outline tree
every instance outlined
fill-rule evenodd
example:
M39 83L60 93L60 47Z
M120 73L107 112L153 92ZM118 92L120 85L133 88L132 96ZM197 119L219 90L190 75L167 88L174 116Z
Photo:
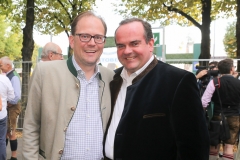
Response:
M16 1L8 0L2 0L0 4L0 15L4 15L7 17L8 21L13 29L19 29L23 28L23 33L22 60L23 61L22 66L23 67L22 74L22 108L26 105L27 100L28 86L28 82L30 74L32 63L31 61L34 47L33 32L33 28L38 31L44 34L52 34L52 35L60 33L64 31L69 37L70 33L70 25L76 15L77 15L81 12L92 9L92 5L95 5L95 0L60 0L53 1L51 0L14 0Z
M70 25L75 17L80 13L89 10L91 10L93 5L95 5L95 0L71 0L73 1L65 0L58 0L54 1L44 0L37 0L36 3L36 18L35 29L44 34L54 34L54 35L58 34L62 32L65 32L68 37L70 34Z
M172 0L122 0L123 4L117 4L116 11L120 12L121 14L126 16L129 15L135 16L139 16L148 20L153 21L159 20L161 25L178 24L182 26L187 26L194 25L200 29L202 37L201 42L201 53L198 59L210 59L211 56L210 51L210 28L211 20L218 18L219 12L226 17L233 16L233 12L236 8L236 2L232 0L225 1L209 0L197 0L199 1L186 0L182 1ZM200 66L201 65L207 66L208 62L200 62Z
M32 64L31 61L34 48L33 32L34 20L34 0L27 0L25 11L26 11L26 15L25 26L23 29L23 36L22 54L22 61L23 59L22 66L22 96L21 98L22 108L26 108L25 107L27 103L28 87L29 76L30 76ZM22 114L24 115L24 111Z
M62 32L65 32L68 38L70 34L70 25L75 17L80 13L89 10L91 10L93 5L95 5L95 0L58 0L54 1L50 0L35 0L35 21L34 28L35 30L41 32L39 33L45 34L56 35ZM2 0L6 2L2 4L0 4L0 14L7 15L9 19L12 23L17 25L12 25L15 27L23 27L23 23L25 20L26 12L25 14L26 4L26 0L17 0L13 2L9 0ZM70 53L69 51L69 55L70 57Z
M225 50L230 58L236 58L237 49L236 36L236 22L232 22L231 24L230 22L226 29L226 32L224 36L223 42L225 49Z
M89 10L91 10L93 5L95 5L95 0L71 0L73 1L65 0L58 0L54 1L44 0L36 0L36 10L35 15L36 13L36 18L35 29L40 32L44 34L56 35L62 32L65 32L67 36L67 39L70 35L70 25L76 16L80 13ZM69 50L68 56L72 55L71 54L71 51Z
M15 61L18 61L20 58L21 60L21 51L22 35L19 30L17 32L13 32L11 29L10 25L6 22L6 20L5 16L0 16L0 34L2 35L0 38L0 57L6 56L11 57L9 58Z
M236 13L237 18L236 29L236 37L237 49L237 53L236 58L239 59L240 59L240 0L237 0L237 7L238 5ZM237 71L240 72L240 63L238 60L237 67Z

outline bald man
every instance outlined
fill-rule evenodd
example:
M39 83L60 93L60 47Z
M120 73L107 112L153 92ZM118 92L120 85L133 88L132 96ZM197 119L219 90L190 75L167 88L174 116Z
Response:
M63 60L63 56L61 48L56 44L52 42L48 42L43 48L41 57L41 61L46 61L59 60Z

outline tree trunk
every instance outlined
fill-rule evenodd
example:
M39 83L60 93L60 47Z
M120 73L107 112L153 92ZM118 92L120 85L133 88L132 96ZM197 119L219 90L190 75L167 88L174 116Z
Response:
M22 114L24 118L24 113L26 108L28 93L28 84L31 71L32 62L31 61L34 48L33 32L34 18L34 0L27 0L26 17L26 24L23 30L23 47L21 51L22 51L22 93L21 99L22 107ZM21 122L18 123L21 124Z
M211 17L210 19L211 11L211 0L202 0L202 20L201 33L202 37L201 42L201 52L199 58L200 59L209 59L211 58L210 49L210 31ZM208 66L209 61L200 61L200 65L203 66Z
M237 19L236 26L236 35L237 49L237 59L240 59L240 0L237 0L237 10L236 15ZM240 63L238 60L237 65L237 71L240 72Z

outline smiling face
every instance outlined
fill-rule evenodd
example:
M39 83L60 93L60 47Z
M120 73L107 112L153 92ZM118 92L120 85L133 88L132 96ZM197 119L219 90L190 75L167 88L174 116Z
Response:
M85 16L80 19L77 24L76 27L75 35L70 35L69 40L70 45L74 52L74 56L76 61L81 68L83 68L86 66L95 67L95 66L103 51L104 46L105 42L100 44L96 43L95 42L93 38L88 42L82 42L77 34L88 34L92 36L99 35L105 35L105 30L103 25L100 19L96 17L92 16Z
M117 30L115 36L118 58L121 63L125 68L127 71L129 75L135 72L145 65L152 55L154 43L154 39L152 37L148 43L147 43L144 36L144 30L143 26L141 22L131 22L120 26Z

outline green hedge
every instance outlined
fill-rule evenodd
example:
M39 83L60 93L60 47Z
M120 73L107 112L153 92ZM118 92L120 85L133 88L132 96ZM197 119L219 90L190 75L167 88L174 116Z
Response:
M116 47L114 37L108 37L107 36L106 41L104 48Z
M179 54L166 54L166 59L193 59L193 53L181 53Z

